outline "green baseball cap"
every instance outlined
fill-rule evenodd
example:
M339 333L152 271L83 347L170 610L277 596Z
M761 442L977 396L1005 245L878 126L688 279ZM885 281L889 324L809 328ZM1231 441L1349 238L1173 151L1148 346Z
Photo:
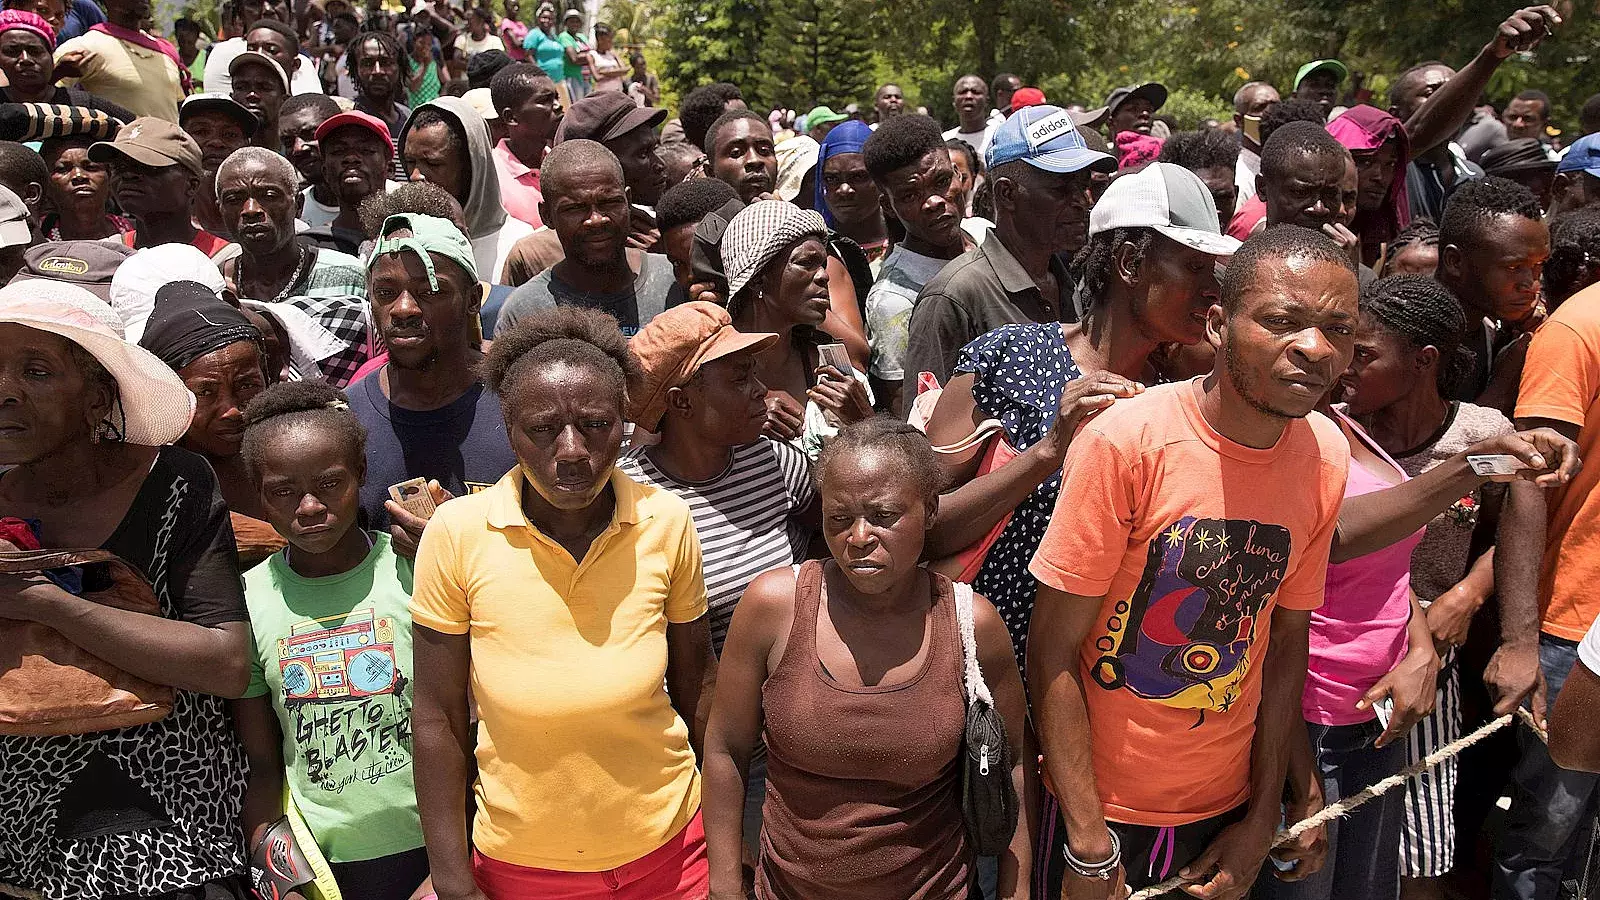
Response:
M826 105L813 108L805 117L807 130L820 126L842 122L849 117L843 113L837 113Z
M438 252L460 265L475 283L479 279L470 242L455 225L446 219L415 213L397 213L385 219L379 231L379 236L368 259L367 267L369 272L381 255L410 250L420 257L427 271L431 287L437 291L438 282L430 252ZM410 237L391 237L394 232L410 229Z
M1335 75L1338 83L1342 84L1349 74L1348 68L1341 61L1334 59L1322 59L1308 62L1299 69L1294 81L1294 89L1297 90L1303 81L1312 74L1319 71L1328 71Z

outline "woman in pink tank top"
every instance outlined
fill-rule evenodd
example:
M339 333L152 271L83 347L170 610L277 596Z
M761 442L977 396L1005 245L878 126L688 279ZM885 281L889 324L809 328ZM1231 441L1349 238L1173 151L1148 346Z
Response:
M754 580L738 606L725 644L704 757L704 807L713 900L743 900L741 824L749 760L758 740L765 738L769 766L759 856L753 871L755 895L764 900L966 900L976 865L961 808L965 718L963 654L951 581L918 565L943 478L927 438L898 419L874 418L848 427L829 443L818 462L826 539L834 559L769 571ZM973 596L978 660L1014 749L1013 784L1023 797L1025 700L1007 629L990 603ZM1031 829L1021 820L1000 863L999 897L1028 897Z

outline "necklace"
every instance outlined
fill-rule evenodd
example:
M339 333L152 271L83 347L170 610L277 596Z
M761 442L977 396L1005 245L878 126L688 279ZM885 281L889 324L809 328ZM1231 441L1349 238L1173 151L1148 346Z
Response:
M296 267L282 290L272 299L271 303L281 303L286 301L295 287L301 280L314 257L314 253L308 248L304 246L299 246L299 258ZM245 257L240 254L237 264L237 280L240 287L246 282L245 269Z

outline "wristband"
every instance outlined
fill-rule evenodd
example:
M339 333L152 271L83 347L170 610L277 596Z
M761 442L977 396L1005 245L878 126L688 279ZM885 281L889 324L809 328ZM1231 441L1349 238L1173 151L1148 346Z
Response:
M289 819L285 816L271 826L251 853L251 882L257 895L265 900L279 900L291 890L314 881L315 877L308 860L296 844Z
M1109 881L1121 865L1121 851L1120 840L1115 830L1107 829L1111 839L1111 852L1105 860L1094 863L1086 863L1076 858L1072 853L1068 844L1063 842L1063 854L1068 865L1076 874L1083 878Z

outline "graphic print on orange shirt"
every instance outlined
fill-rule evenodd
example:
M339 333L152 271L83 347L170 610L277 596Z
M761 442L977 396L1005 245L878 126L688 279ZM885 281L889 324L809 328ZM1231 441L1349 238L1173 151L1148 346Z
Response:
M1089 670L1096 683L1110 691L1126 688L1138 697L1181 709L1225 712L1239 699L1262 609L1273 599L1285 575L1292 548L1291 533L1282 526L1251 521L1186 516L1162 530L1149 546L1145 570L1131 598L1117 601L1094 648L1100 653Z

